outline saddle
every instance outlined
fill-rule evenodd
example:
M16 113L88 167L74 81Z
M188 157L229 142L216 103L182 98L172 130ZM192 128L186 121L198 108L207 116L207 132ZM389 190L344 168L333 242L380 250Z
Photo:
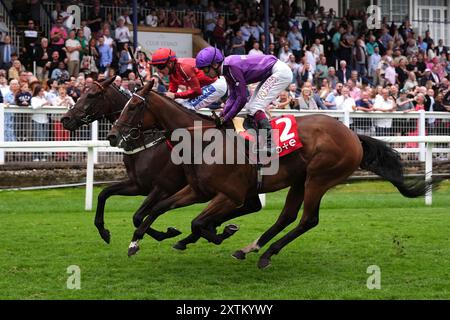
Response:
M297 131L297 123L294 116L290 115L284 115L280 117L274 118L270 121L271 123L273 134L273 141L276 147L276 157L282 157L302 147L303 146ZM258 130L254 119L251 117L244 118L240 117L234 117L233 122L235 131L239 136L245 140L247 149L249 155L256 150L256 147L259 142L257 135Z

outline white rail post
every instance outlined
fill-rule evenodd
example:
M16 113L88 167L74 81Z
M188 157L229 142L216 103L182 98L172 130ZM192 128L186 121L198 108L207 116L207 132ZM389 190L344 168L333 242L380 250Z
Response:
M420 110L419 113L419 120L418 135L421 136L425 136L426 134L426 127L425 110ZM425 159L426 155L426 147L424 142L420 142L419 145L419 160L423 162L427 159Z
M345 126L350 127L350 114L349 110L344 110L344 124Z
M5 141L4 140L5 127L4 124L5 124L4 119L4 104L2 103L0 103L0 143ZM4 164L5 162L5 153L4 149L0 149L0 165Z
M91 125L91 140L96 142L97 140L98 142L98 136L99 126L98 121L94 121ZM96 164L98 163L98 151L95 147L93 157L95 165Z
M89 146L87 150L87 162L86 181L86 185L85 206L85 210L87 211L92 210L93 194L94 171L94 148L93 146Z
M266 194L259 194L259 198L261 203L262 208L264 208L266 204Z
M433 147L433 143L427 141L426 146L426 151L425 172L425 181L429 182L432 178L433 160L433 153L432 155ZM427 192L425 196L425 204L428 205L432 205L432 192L431 187Z

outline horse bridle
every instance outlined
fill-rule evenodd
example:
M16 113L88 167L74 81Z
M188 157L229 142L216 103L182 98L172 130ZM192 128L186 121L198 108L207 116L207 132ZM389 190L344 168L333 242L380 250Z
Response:
M142 130L142 120L138 122L137 126L134 126L127 122L123 121L116 120L115 125L121 127L126 127L130 128L129 132L125 135L121 133L122 137L122 139L126 142L137 140L142 137L143 139L144 133ZM132 99L135 97L139 98L142 102L135 107L141 109L141 112L140 119L142 118L145 106L146 101L146 98L145 98L134 92L124 107L121 112L121 114L125 111ZM144 106L142 109L141 106L142 103Z
M85 116L81 118L80 119L81 122L85 124L89 124L93 122L94 121L104 119L112 115L118 114L122 112L122 110L118 110L113 112L107 113L98 118L96 118L95 113L91 115L89 112L92 109L93 105L91 104L83 111L85 112ZM99 87L101 91L103 98L104 100L105 98L104 94L106 90L103 85L96 81L93 81L93 84Z

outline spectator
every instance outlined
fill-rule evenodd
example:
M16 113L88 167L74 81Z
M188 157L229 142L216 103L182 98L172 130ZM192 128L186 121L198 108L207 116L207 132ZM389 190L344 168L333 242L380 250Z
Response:
M58 51L61 57L64 53L63 49L65 42L67 38L67 34L66 30L63 26L62 24L63 22L61 18L56 19L56 25L52 28L50 32L51 46L51 51Z
M74 100L69 96L68 97L67 92L65 86L61 86L59 89L59 95L54 101L53 105L66 107L67 110L72 108L75 104ZM64 129L62 123L56 118L53 122L54 137L56 141L65 141L69 140L70 136L70 132ZM67 152L56 152L56 161L69 161L69 156Z
M316 25L314 21L314 17L312 13L307 14L307 19L302 22L302 30L304 38L305 43L309 45L311 44L315 37Z
M253 48L249 51L248 55L264 55L264 54L259 48L259 42L255 41L253 44Z
M328 68L326 58L325 56L321 56L319 63L316 67L316 71L315 75L318 84L322 83L324 79L326 79L328 76ZM328 79L327 82L328 84Z
M298 100L299 109L302 110L318 110L317 104L316 103L312 97L312 92L311 88L307 87L304 87L301 92L301 94Z
M245 55L245 42L242 36L242 32L239 28L235 33L235 37L233 37L231 45L231 54L234 55Z
M90 29L94 38L99 38L101 29L102 22L103 22L105 18L101 13L100 8L100 4L96 3L88 18L87 25Z
M205 40L206 40L212 45L214 45L213 32L218 18L218 14L215 9L214 4L213 5L212 1L208 7L208 10L205 14L204 21L205 19Z
M213 30L213 35L212 33L213 41L214 43L217 48L223 52L225 48L226 43L225 34L225 21L223 17L219 16L217 20L217 22Z
M81 43L75 38L76 34L74 30L69 31L69 38L66 42L66 47L65 47L67 54L68 60L67 64L69 76L78 76L80 65L80 52L82 48Z
M290 31L287 38L289 42L289 47L292 52L296 58L296 62L300 59L301 55L301 49L303 45L303 39L302 35L296 26L293 26Z
M71 97L74 101L76 103L81 94L81 90L79 90L76 83L76 79L75 77L71 77L69 82L67 83L66 87L67 95Z
M133 62L132 58L128 50L128 43L125 43L120 55L119 64L119 75L122 77L127 77L129 73L133 71L133 66L132 62Z
M182 27L182 24L180 20L173 9L169 13L168 21L168 25L169 27L178 28Z
M4 42L0 47L0 69L4 69L6 70L12 67L12 62L11 55L13 54L17 54L17 50L15 46L11 44L11 37L8 35L4 37Z
M150 13L146 16L145 20L145 24L148 26L153 27L157 27L158 25L158 18L156 14L156 10L152 8L150 11Z
M328 75L327 79L329 83L331 88L334 89L335 89L337 84L339 81L338 77L337 77L335 68L333 67L329 67L328 70Z
M41 45L37 47L36 52L35 58L36 62L36 72L37 78L41 81L45 81L48 77L48 71L50 67L51 62L50 61L50 51L48 45L48 39L46 38L42 38L40 44Z
M77 39L81 46L80 55L80 59L78 60L82 61L84 57L87 53L88 43L88 38L85 37L83 29L78 29L76 34L77 34L76 39L76 41Z
M34 141L47 141L49 136L49 120L47 114L43 113L34 112L32 116L32 122L34 137ZM44 89L39 85L34 88L33 95L31 99L31 108L34 110L38 110L45 106L49 106L52 104L46 100L44 95L45 95ZM47 161L46 157L41 153L33 153L33 161Z
M369 112L373 111L373 102L369 99L369 95L367 91L362 91L359 99L355 101L355 111ZM353 127L356 133L361 134L370 135L370 131L372 126L372 119L368 118L355 118L353 123Z
M416 81L416 77L414 72L408 72L408 78L405 82L403 88L405 91L409 91L417 86L418 86L418 82Z
M120 17L116 20L122 20L124 21L124 25L128 26L129 25L133 25L133 24L130 18L128 9L124 9L121 16L118 16Z
M336 98L340 96L341 96L343 86L342 83L337 83L336 85L336 89L328 94L328 95L325 99L323 104L326 107L330 110L337 110L336 102Z
M158 12L157 19L158 23L158 27L166 27L168 26L168 22L167 17L165 13L164 9L159 9Z
M4 115L4 121L3 125L4 135L4 141L15 141L17 140L15 132L15 128L14 115L13 113L5 112ZM9 108L9 105L14 105L14 99L11 99L11 92L9 92L9 89L6 89L4 95L2 89L2 94L0 94L0 103L5 103ZM2 82L6 82L6 78L2 75L1 80ZM11 83L16 83L18 82L16 80L12 80ZM11 84L11 90L15 90L12 87L13 85ZM17 88L18 88L18 84L17 83Z
M45 96L46 100L48 101L53 105L57 105L56 102L56 100L59 96L59 83L58 81L54 79L51 79L47 81L47 82L49 89L46 93Z
M291 99L290 106L291 109L299 109L298 99L300 95L299 94L297 90L297 86L295 83L291 83L288 88L288 93Z
M20 61L19 60L15 60L12 65L10 69L9 67L8 74L8 78L9 80L14 79L19 80L19 76L20 72L25 70Z
M66 66L64 62L60 61L58 64L58 68L57 68L53 70L51 75L51 79L57 80L61 84L70 79L70 75L68 71L66 70Z
M392 112L396 110L396 105L393 99L389 97L389 93L388 89L384 88L381 91L381 96L376 99L373 105L373 111ZM376 118L378 119L374 119L375 128L377 136L387 136L391 135L392 122L392 118L388 118L380 119Z
M354 99L350 96L350 92L348 87L344 85L341 92L343 94L335 98L335 101L337 110L348 111L354 111L355 109L356 104Z
M362 77L366 75L367 52L363 41L363 40L359 39L356 41L356 45L353 49L353 53L355 69Z
M339 82L346 83L347 83L347 80L351 78L351 71L348 67L347 69L347 63L345 60L341 60L340 63L340 68L337 72L337 76L339 80Z
M48 74L50 78L54 70L59 67L59 62L63 62L63 60L60 56L58 51L53 51L51 57L50 64L47 63L48 67L47 66L48 72Z
M112 49L110 46L106 45L103 38L100 38L99 41L98 51L99 57L99 72L102 73L106 74L108 70L108 69L111 65L112 61Z
M300 65L295 61L295 57L292 53L291 55L290 53L289 60L287 63L287 64L291 69L293 74L293 78L292 81L295 82L298 76Z
M35 56L35 50L37 45L38 39L38 33L35 27L34 21L30 18L28 21L27 27L24 31L24 46L22 50L22 58L27 68L31 69L34 56Z
M117 28L115 30L115 39L117 43L117 49L120 53L125 43L129 43L130 41L130 37L131 37L129 29L125 24L124 26L124 21L123 19L119 19Z
M289 95L287 91L282 91L277 99L274 103L275 108L278 109L289 109L292 99L290 95Z
M280 53L278 57L282 62L288 63L290 60L290 56L293 55L292 50L290 49L288 44L286 44L280 49ZM295 57L294 55L294 59L295 61Z
M90 28L87 24L87 20L82 20L81 23L80 30L82 30L85 38L87 40L91 39L92 30Z

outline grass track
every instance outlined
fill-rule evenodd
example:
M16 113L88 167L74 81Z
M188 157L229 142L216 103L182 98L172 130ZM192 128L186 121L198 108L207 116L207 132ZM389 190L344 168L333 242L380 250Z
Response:
M234 220L242 229L219 247L202 240L180 253L171 248L175 238L159 243L147 237L141 243L141 250L134 258L128 258L126 252L133 230L131 219L132 214L142 201L142 197L113 197L107 202L105 218L106 226L112 232L112 241L109 246L101 240L93 224L93 212L84 212L84 188L37 191L16 191L0 192L0 299L432 299L450 299L450 183L446 182L434 195L432 207L425 207L423 199L405 199L390 184L382 182L362 182L338 186L327 193L322 202L319 225L289 245L278 255L273 257L271 267L265 270L257 270L256 265L260 253L251 255L244 261L236 261L230 257L231 252L253 241L275 221L282 207L286 190L268 195L266 208L261 212ZM160 218L154 225L159 231L174 225L186 235L190 229L190 221L205 205L199 205L176 210ZM66 267L77 264L81 269L81 290L66 289ZM381 290L367 290L367 266L376 264L381 268ZM95 195L101 190L96 187Z

